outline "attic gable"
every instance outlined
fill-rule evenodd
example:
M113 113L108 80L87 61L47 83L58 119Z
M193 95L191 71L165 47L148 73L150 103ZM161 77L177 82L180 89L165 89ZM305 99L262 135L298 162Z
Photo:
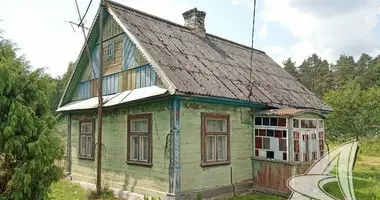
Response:
M104 54L103 61L103 95L106 95L133 89L155 85L163 85L160 79L152 68L148 61L141 51L116 22L111 15L105 13L103 39L104 37L103 50ZM60 102L60 106L74 100L90 98L97 96L97 84L99 60L99 33L98 28L99 24L98 13L89 33L88 42L92 59L89 63L87 50L85 46L83 47L80 55L77 61L77 65L71 77L71 79ZM110 44L114 49L114 53L111 59L107 53Z

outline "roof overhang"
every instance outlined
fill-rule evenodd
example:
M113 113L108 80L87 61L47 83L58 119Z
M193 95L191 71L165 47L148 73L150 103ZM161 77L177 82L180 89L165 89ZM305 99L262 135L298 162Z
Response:
M309 109L289 108L281 108L279 109L272 109L259 111L254 113L255 116L272 116L289 117L293 117L298 116L304 114L315 114L320 116L324 118L326 117L321 110Z
M144 100L152 97L156 97L165 94L167 91L167 89L156 86L149 86L151 87L146 87L122 92L110 95L103 96L103 107L110 107L140 100ZM88 99L80 100L71 102L63 106L56 110L58 112L62 112L73 111L93 109L98 107L98 97L94 97Z

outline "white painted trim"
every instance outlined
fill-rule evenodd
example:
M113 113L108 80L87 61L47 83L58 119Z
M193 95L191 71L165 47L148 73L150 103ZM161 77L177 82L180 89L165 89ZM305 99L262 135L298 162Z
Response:
M117 15L112 9L110 5L107 9L109 13L118 24L124 31L136 46L142 53L143 55L148 61L152 66L152 67L165 85L170 93L171 94L173 95L175 93L176 89L175 85L173 84L158 64L149 54L141 44L139 41L128 29L121 21Z

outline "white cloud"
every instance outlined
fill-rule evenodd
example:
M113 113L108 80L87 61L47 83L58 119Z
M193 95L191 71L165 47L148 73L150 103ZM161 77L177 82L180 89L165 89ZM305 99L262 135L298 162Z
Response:
M267 37L268 29L268 24L266 23L264 23L261 27L259 31L259 36L261 39L265 39Z
M265 46L263 50L280 65L282 66L282 62L287 59L287 58L291 56L291 53L285 48L281 46Z
M294 1L290 4L290 0L266 0L264 3L264 10L261 12L265 23L274 23L282 26L288 29L293 36L298 40L294 46L285 47L293 59L299 63L309 55L313 53L317 53L323 58L327 59L331 62L335 61L340 54L347 54L355 56L363 52L375 52L379 44L378 40L373 33L373 31L377 24L379 11L378 7L373 5L363 6L355 10L340 11L339 14L330 14L329 17L319 17L323 11L307 12L297 7Z

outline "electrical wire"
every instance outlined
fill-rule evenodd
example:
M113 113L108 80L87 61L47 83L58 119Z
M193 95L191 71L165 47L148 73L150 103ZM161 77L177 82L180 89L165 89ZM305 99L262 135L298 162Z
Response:
M253 16L252 23L252 28L251 43L251 47L250 64L250 75L249 80L250 78L249 82L250 86L249 84L249 91L250 89L248 99L252 96L252 90L253 86L252 79L252 72L253 68L252 64L253 60L253 47L254 41L255 25L255 21L256 5L256 0L254 0Z

